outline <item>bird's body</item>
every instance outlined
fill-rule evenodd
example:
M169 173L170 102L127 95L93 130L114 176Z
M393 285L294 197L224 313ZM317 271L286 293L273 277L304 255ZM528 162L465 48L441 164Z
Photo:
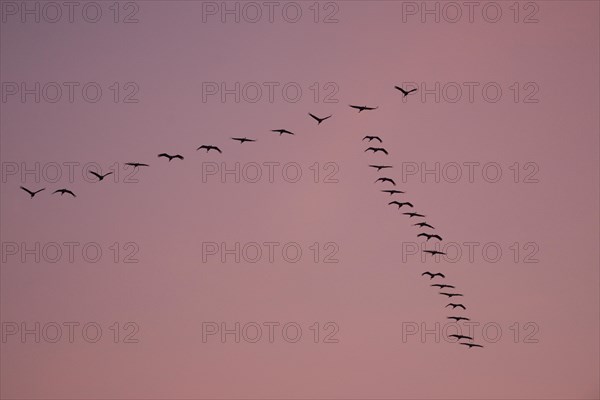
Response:
M363 111L367 111L379 109L378 108L378 107L359 106L354 105L350 105L351 108L357 109L359 113Z
M459 308L463 308L461 309L466 310L466 307L462 304L454 303L450 303L445 306L445 308L451 306L453 310L454 309L458 307Z
M279 133L280 135L280 136L285 133L285 134L294 135L295 135L294 133L288 130L284 129L275 129L277 130L272 130L272 132Z
M382 143L382 139L380 137L376 136L365 136L362 141L367 140L370 142L373 140L376 140Z
M413 206L413 204L409 202L403 202L393 201L387 204L390 205L398 205L398 209L403 208L401 207L405 205L408 206L412 208Z
M423 252L428 253L432 255L436 255L438 254L442 255L446 255L446 253L435 250L423 250Z
M478 344L464 343L460 342L462 343L459 344L469 346L469 348L474 347L479 347L483 348L484 346Z
M253 139L249 139L245 137L241 138L233 137L232 140L239 141L242 145L245 142L254 142L257 140Z
M445 295L450 298L453 297L459 296L463 296L463 294L448 293L444 292L439 292L439 294L444 295Z
M221 149L216 146L210 145L201 145L201 146L197 148L197 151L201 149L205 149L207 154L210 150L214 150L220 153L222 153Z
M469 336L458 334L451 334L453 335L449 335L449 337L453 337L457 338L457 340L467 339L469 340L473 340L473 338Z
M396 186L396 184L394 180L390 178L385 177L381 177L376 180L375 183L380 182L389 182Z
M407 91L402 88L398 86L395 86L396 89L402 92L404 97L405 97L411 93L417 91L417 88L411 89Z
M433 284L429 286L436 287L440 288L438 289L450 288L454 289L456 287L452 285L442 284Z
M407 215L410 217L408 218L417 217L424 217L426 216L418 213L410 212L406 212L408 213L403 213L403 215Z
M389 193L391 195L397 194L401 194L405 193L405 192L397 190L382 190L382 192Z
M436 234L433 234L421 233L417 235L417 237L421 237L422 236L427 238L427 242L428 241L433 238L437 239L440 241L442 241L442 237Z
M148 164L133 162L127 162L129 163L125 163L125 165L131 166L135 168L140 167L146 167L150 166Z
M470 321L470 319L465 317L461 317L451 316L452 317L447 317L447 319L453 319L457 322L461 321L462 320Z
M436 229L434 227L425 222L421 222L413 225L414 226L418 226L422 228L424 227L428 227L432 229Z
M332 117L332 115L325 117L322 118L318 117L311 113L309 113L310 116L317 121L318 126L319 125L324 121Z
M440 276L441 278L445 278L445 275L441 273L432 273L428 271L421 273L421 276L425 276L426 275L430 276L430 280L437 276Z
M36 191L32 191L22 186L20 186L21 189L25 191L29 194L31 199L38 193L46 189L44 188L40 189Z
M63 188L64 189L60 189L53 192L53 194L58 193L62 194L61 195L61 196L67 193L73 196L74 197L76 197L76 195L70 190Z
M94 171L87 171L91 174L95 176L101 181L107 176L113 174L113 172L109 172L103 175L101 174L99 174Z
M369 165L369 167L376 168L378 172L382 169L391 168L392 168L392 166L386 165Z
M178 159L182 160L185 158L179 154L175 155L170 155L166 153L162 153L158 155L159 158L162 157L168 158L170 163L173 159Z
M372 153L382 152L387 155L389 154L385 148L380 148L370 147L366 149L365 152L370 151L374 152Z

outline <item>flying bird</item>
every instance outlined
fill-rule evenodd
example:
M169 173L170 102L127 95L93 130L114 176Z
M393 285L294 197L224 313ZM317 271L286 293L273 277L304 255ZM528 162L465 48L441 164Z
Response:
M32 197L29 198L33 199L34 196L38 193L46 189L44 188L43 188L34 192L22 186L20 186L21 189L25 191Z
M316 116L311 113L309 113L310 116L317 121L318 125L319 125L324 121L332 117L332 115L322 118L320 118Z
M384 177L380 177L382 178L378 178L374 183L380 182L389 182L396 186L396 184L394 180L390 178Z
M439 289L449 288L453 288L454 290L455 286L443 284L433 284L429 286L435 287L439 287Z
M288 130L284 129L275 129L277 130L272 130L272 132L275 132L280 134L280 136L285 133L286 134L294 135L294 133Z
M379 107L358 106L354 105L348 105L352 108L357 109L359 113L366 110L366 111L375 110Z
M410 218L415 217L424 217L426 216L418 213L410 212L406 212L408 213L403 213L403 215L408 215Z
M395 88L403 93L404 97L405 97L411 93L417 91L417 88L411 89L407 91L402 88L398 86L395 86Z
M366 139L368 139L370 143L372 140L376 140L380 142L381 143L382 143L382 139L378 136L366 136L363 138L363 142Z
M457 322L461 321L462 320L470 321L470 319L465 317L461 317L451 316L452 317L447 317L447 319L453 319Z
M397 190L382 190L382 192L389 193L391 195L396 194L400 194L405 193L405 192Z
M197 150L204 149L206 149L206 153L207 153L211 150L214 150L220 152L218 153L222 153L221 149L218 148L218 147L211 145L201 145L201 146L197 148Z
M113 174L113 172L109 172L103 175L97 173L93 171L87 171L97 177L100 180L98 181L102 181L106 176Z
M469 340L473 340L473 338L465 335L457 334L451 334L453 335L449 335L449 337L453 337L457 338L457 340L467 339Z
M470 347L468 348L475 347L479 347L483 348L484 346L478 344L464 343L460 343L461 345L465 345Z
M427 237L427 241L429 241L429 239L434 238L439 240L442 241L442 237L436 234L433 234L421 233L416 237L420 237L422 236Z
M446 255L446 253L435 250L423 250L423 252L428 253L430 253L432 255L440 254L442 255Z
M466 307L462 304L454 303L450 303L446 305L445 308L449 307L447 306L452 306L453 310L454 309L458 307L464 309L462 310L466 310Z
M73 196L73 197L77 197L76 196L71 190L66 189L62 188L64 189L60 189L53 192L53 194L58 193L62 194L61 195L61 196L67 193Z
M393 201L387 204L390 205L394 204L398 205L398 209L399 209L403 206L406 205L412 208L413 206L413 204L409 202L403 202Z
M414 226L418 226L422 228L424 227L428 227L432 229L436 229L434 227L425 222L421 222L413 225Z
M439 292L439 294L448 296L449 298L457 296L463 296L463 294L458 294L442 292Z
M420 275L423 276L427 275L431 277L429 278L432 279L437 276L439 276L443 278L445 278L445 275L441 273L432 273L428 271L425 272Z
M370 147L366 149L365 152L370 151L374 152L372 153L382 152L387 155L389 154L385 148L380 148Z
M135 168L140 167L146 167L150 166L148 164L133 162L127 162L129 163L125 163L125 165L131 166Z
M392 166L386 165L369 165L369 167L376 168L378 172L382 169L391 168L392 168Z
M185 158L179 154L175 155L170 155L166 153L162 153L158 155L159 159L161 157L165 157L169 159L169 162L176 158L182 160Z
M249 139L245 137L243 138L241 138L234 137L230 139L238 141L242 144L245 142L254 142L257 140L253 139Z

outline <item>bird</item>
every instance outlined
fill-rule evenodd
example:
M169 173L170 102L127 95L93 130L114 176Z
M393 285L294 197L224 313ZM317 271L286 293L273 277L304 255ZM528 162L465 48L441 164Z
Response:
M354 105L348 105L352 108L357 109L359 113L366 110L367 111L379 109L378 108L378 107L359 106Z
M437 276L439 276L443 278L445 278L445 275L441 273L432 273L428 271L421 273L421 276L429 275L430 276L430 280Z
M101 181L107 176L113 174L113 172L109 172L103 175L97 173L93 171L87 171L90 173L97 177L98 177L99 181Z
M473 338L469 336L458 334L451 334L453 335L449 335L449 337L454 337L458 340L464 339L473 340Z
M470 321L470 319L465 317L461 317L451 316L452 317L447 317L447 319L453 319L457 322L461 321L462 320Z
M463 296L463 294L458 294L442 292L439 292L439 294L448 296L450 298L456 296Z
M396 186L396 184L394 180L390 178L384 177L380 177L382 178L378 178L374 183L376 183L380 181L383 182L389 182Z
M405 193L405 192L397 190L381 190L382 192L389 193L391 195L396 194L400 194Z
M439 289L449 288L453 288L454 290L455 286L443 284L433 284L429 286L435 287L439 287Z
M169 159L169 162L176 158L182 160L185 158L179 154L175 155L170 155L166 153L162 153L158 155L159 159L161 157L165 157Z
M376 140L380 142L381 143L382 143L382 139L380 137L376 136L365 136L362 140L368 139L370 143L372 140Z
M218 148L218 147L211 145L201 145L201 146L197 148L197 150L204 149L206 149L207 154L210 150L215 150L219 152L220 153L222 153L221 149Z
M28 193L29 193L31 199L38 193L46 189L44 188L40 189L34 192L22 186L20 186L20 188Z
M408 218L417 217L424 217L426 216L418 213L410 212L406 212L408 213L403 213L403 215L407 215L410 217Z
M369 167L376 168L378 172L382 169L391 168L394 166L384 165L369 165Z
M465 345L470 347L468 348L475 347L479 347L483 348L484 346L478 344L464 343L460 343L461 345Z
M311 113L309 113L310 116L317 121L318 125L319 125L324 121L332 117L332 115L322 118L320 118L316 116Z
M66 189L62 188L64 189L60 189L53 192L53 194L57 193L61 193L61 196L67 193L73 196L73 197L77 197L76 196L71 190Z
M413 225L414 226L418 226L422 228L424 227L428 227L432 229L436 229L434 227L425 222L421 222Z
M369 150L373 152L373 153L382 152L387 155L389 154L385 148L380 148L370 147L366 149L365 152L369 151Z
M454 309L458 307L464 309L462 310L466 310L466 307L462 304L454 303L450 303L446 305L445 308L449 307L447 306L452 306L453 310Z
M446 253L435 250L423 250L423 252L428 253L430 253L432 255L440 254L442 255L446 255Z
M413 206L413 204L409 202L403 202L393 201L387 204L390 205L394 204L398 205L398 209L399 209L403 206L406 205L412 208Z
M417 237L421 237L422 236L427 237L427 241L432 238L435 238L441 241L442 241L442 237L436 234L433 234L421 233L417 235Z
M125 163L125 165L131 166L135 168L140 167L146 167L150 166L148 164L133 162L127 162L129 163Z
M239 141L242 145L245 142L254 142L257 140L253 139L249 139L245 137L243 138L232 137L231 139L234 140Z
M413 92L417 91L417 88L411 89L407 91L402 88L398 86L394 86L395 88L403 93L404 97L405 97L409 94Z
M280 134L280 136L284 133L292 135L294 135L294 133L288 130L284 129L275 129L277 130L272 130L272 132L275 132Z

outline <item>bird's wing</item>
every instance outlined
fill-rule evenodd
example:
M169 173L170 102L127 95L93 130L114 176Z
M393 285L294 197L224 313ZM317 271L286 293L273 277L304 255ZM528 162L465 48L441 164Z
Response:
M90 173L94 175L99 178L102 176L97 173L93 171L87 171Z
M33 192L32 192L26 188L22 186L20 186L20 188L30 194L33 194Z

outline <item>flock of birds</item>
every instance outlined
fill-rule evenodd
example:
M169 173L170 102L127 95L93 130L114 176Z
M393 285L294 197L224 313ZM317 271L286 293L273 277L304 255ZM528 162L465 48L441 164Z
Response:
M436 283L429 286L438 288L440 294L450 299L454 297L463 297L462 293L453 293L441 290L448 289L455 289L455 286L441 283ZM460 334L453 334L448 337L456 338L458 343L470 347L484 347L473 342L473 337ZM406 207L413 210L414 206L411 202L392 200L387 205L395 206L399 209ZM436 233L421 232L416 236L426 238L426 243L431 239L442 241L442 237ZM157 158L165 158L170 162L175 159L185 160L181 154L160 153ZM428 276L430 281L436 278L446 279L446 275L440 272L433 273L425 270L420 276ZM212 145L201 145L196 150L203 150L207 153L211 151L223 153L219 147ZM379 177L374 183L390 184L396 188L396 182L391 177ZM354 105L348 105L352 108L358 110L358 112L378 110L378 107ZM389 152L383 147L369 147L363 152L382 153L387 156ZM384 141L378 136L367 135L363 137L362 141L377 142L381 145ZM411 225L424 229L434 230L436 229L425 220ZM383 170L392 169L393 165L369 164L369 166L379 172ZM103 174L92 171L87 172L96 177L99 183L114 172ZM316 121L318 126L333 116L319 117L313 114L307 114ZM402 213L410 219L415 218L425 218L425 215L411 211ZM454 303L450 302L444 308L452 307L452 310L459 309L466 310L466 306L461 303ZM295 133L286 129L273 129L271 132L281 135L295 135ZM21 185L21 189L28 193L31 199L46 188L33 191ZM254 142L258 140L245 137L230 137L241 144L248 142ZM68 189L64 188L53 191L53 194L68 194L76 198L75 193ZM406 193L396 189L385 189L380 191L392 196ZM132 168L149 167L149 164L134 162L124 163ZM456 322L469 321L469 318L461 316L448 316L447 318ZM417 89L405 90L398 86L394 86L397 90L401 91L404 97L418 90ZM446 253L435 250L423 250L423 252L432 255L443 255ZM467 340L471 342L465 342L460 340Z

